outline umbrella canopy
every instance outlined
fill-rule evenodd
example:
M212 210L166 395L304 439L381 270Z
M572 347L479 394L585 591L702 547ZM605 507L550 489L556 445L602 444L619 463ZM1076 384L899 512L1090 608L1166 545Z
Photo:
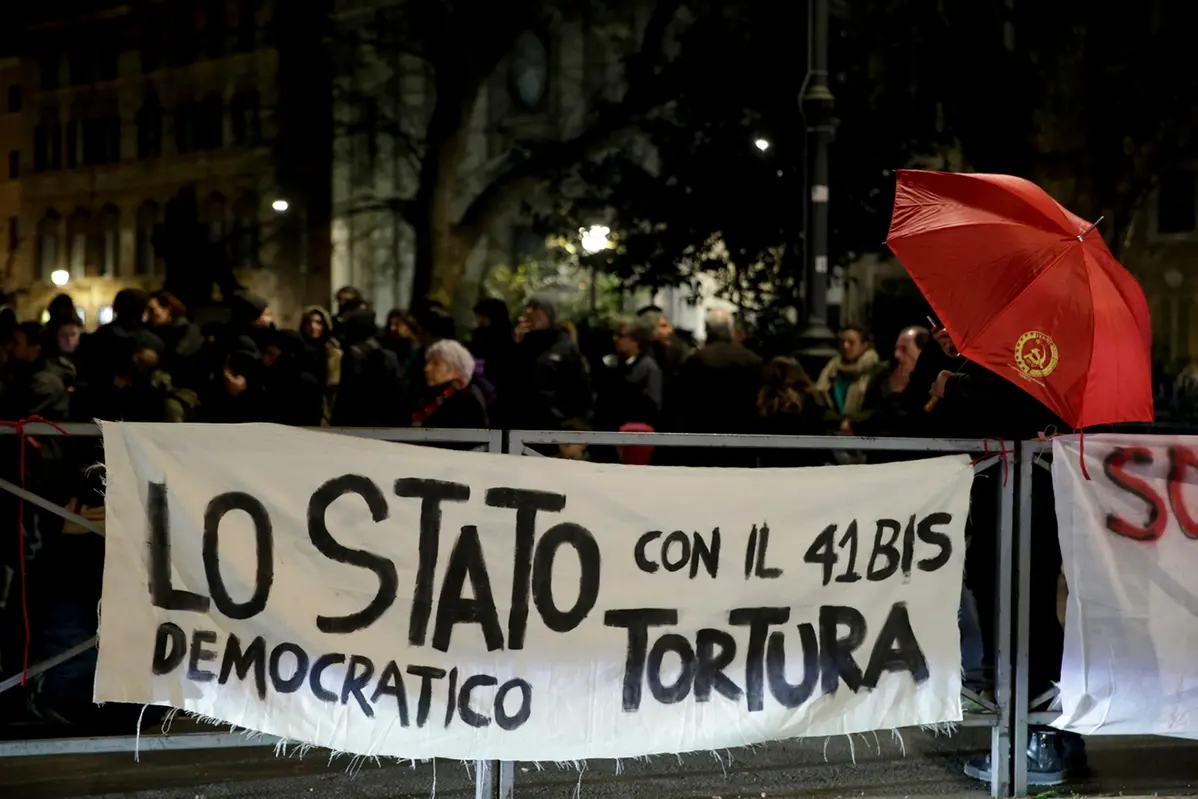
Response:
M900 170L887 243L919 287L962 355L1022 388L1075 428L1121 422L1152 422L1151 325L1146 301L1139 283L1117 263L1092 224L1070 213L1034 184L1012 176Z

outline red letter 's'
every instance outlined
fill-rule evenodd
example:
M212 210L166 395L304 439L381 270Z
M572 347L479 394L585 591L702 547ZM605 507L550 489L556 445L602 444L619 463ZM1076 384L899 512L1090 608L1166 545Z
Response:
M1104 459L1104 473L1115 485L1143 500L1149 507L1147 522L1144 526L1136 526L1116 514L1109 514L1107 518L1107 528L1118 535L1141 541L1156 541L1163 534L1167 521L1167 510L1164 499L1155 492L1148 482L1129 473L1126 468L1129 462L1139 465L1152 465L1153 459L1151 451L1145 447L1117 448Z

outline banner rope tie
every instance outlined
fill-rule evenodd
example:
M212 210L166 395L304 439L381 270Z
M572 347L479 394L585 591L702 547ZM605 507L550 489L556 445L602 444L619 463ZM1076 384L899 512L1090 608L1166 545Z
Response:
M1000 456L1003 470L1003 486L1007 485L1009 477L1009 456L1014 455L1014 450L1006 447L1004 439L990 438L982 439L983 449L982 455L970 463L975 466L988 458L992 456ZM997 445L997 449L991 450L991 441Z
M1079 431L1079 457L1081 472L1086 481L1091 481L1092 479L1088 471L1085 460L1085 433L1084 430Z
M22 658L22 673L21 686L25 688L28 678L28 671L31 646L31 627L28 602L24 515L25 499L19 496L17 522L19 552L18 557L21 599L21 610L24 635ZM37 447L36 442L28 438L26 428L29 424L45 424L55 429L64 436L70 436L62 427L39 416L31 416L18 421L0 421L0 426L14 429L18 438L20 487L27 491L27 443Z

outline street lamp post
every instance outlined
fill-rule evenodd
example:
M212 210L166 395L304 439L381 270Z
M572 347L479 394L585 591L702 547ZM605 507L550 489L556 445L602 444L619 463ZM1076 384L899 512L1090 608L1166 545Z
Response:
M800 100L806 120L812 158L809 184L810 202L806 296L807 324L802 336L803 354L813 359L830 357L836 353L833 347L834 336L827 323L827 295L829 271L828 244L829 234L829 153L834 131L834 97L830 90L828 66L829 26L829 0L809 0L809 68L805 91Z

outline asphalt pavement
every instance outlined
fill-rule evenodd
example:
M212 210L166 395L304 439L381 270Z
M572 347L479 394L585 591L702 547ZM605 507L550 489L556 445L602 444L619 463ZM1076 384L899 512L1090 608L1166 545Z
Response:
M951 736L904 730L900 740L889 733L848 738L793 740L727 752L655 757L646 761L589 761L582 770L571 765L521 763L517 768L517 795L520 799L548 797L675 799L782 799L786 797L880 797L985 796L986 787L961 775L964 759L988 747L986 730L963 729ZM47 756L0 760L0 798L15 799L288 799L299 796L326 799L403 799L407 797L467 797L473 795L473 778L464 765L453 761L412 764L362 762L343 756L331 761L320 750L280 757L268 746L220 750L144 752L137 763L132 755ZM1198 743L1170 739L1106 737L1088 739L1094 774L1053 794L1178 796L1198 793Z

